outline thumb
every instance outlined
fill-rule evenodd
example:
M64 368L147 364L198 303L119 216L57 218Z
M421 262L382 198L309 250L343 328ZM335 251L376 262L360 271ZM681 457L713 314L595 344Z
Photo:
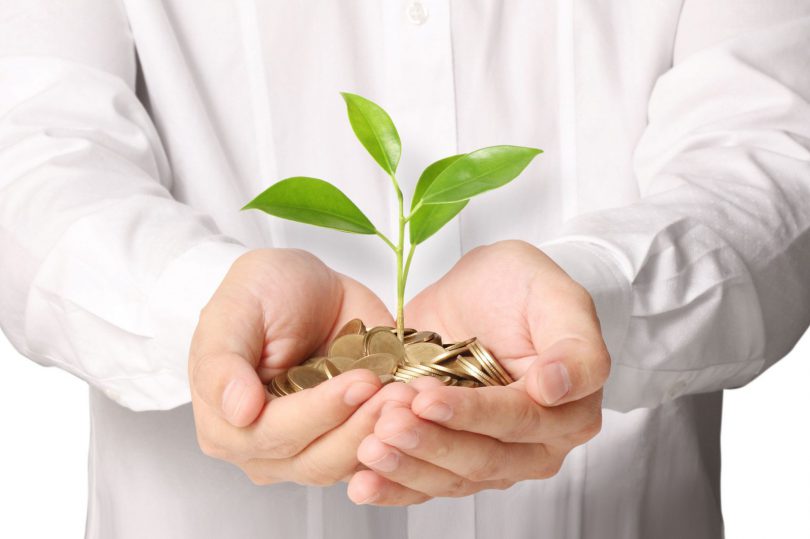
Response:
M234 426L243 427L252 423L258 416L266 401L264 386L252 365L242 357L231 353L207 355L195 360L190 375L190 383L193 391L222 417Z
M558 340L540 353L525 375L526 390L533 400L544 406L558 405L577 400L596 392L604 385L610 370L610 358L603 342L593 343L581 338L571 337Z
M257 418L266 401L265 390L256 370L264 343L263 317L256 301L235 301L222 299L216 295L202 311L192 341L189 362L189 382L193 396L198 397L223 418L235 426L241 427L249 425Z

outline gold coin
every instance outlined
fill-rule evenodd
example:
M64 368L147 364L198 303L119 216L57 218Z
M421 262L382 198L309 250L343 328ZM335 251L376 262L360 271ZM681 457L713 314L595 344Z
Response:
M287 370L287 378L290 384L297 392L305 389L311 388L328 379L325 373L315 368L308 366L297 366Z
M448 375L453 377L462 378L469 378L469 376L458 368L454 369L448 368L448 365L433 364L423 366L431 369L435 372L437 376L441 376Z
M328 359L324 359L318 364L318 368L327 376L327 379L330 379L341 374L342 371L331 361Z
M409 383L415 379L419 378L421 376L416 376L402 373L402 374L399 373L394 375L394 376L396 380L397 381L405 383Z
M345 335L359 334L361 335L366 333L366 328L362 320L358 319L353 319L348 322L339 330L334 339L338 338Z
M350 369L352 364L357 360L356 358L344 356L334 356L329 358L329 361L334 365L342 372Z
M319 365L320 361L327 358L327 356L312 356L301 363L301 365L307 365L316 367Z
M406 375L414 377L423 376L431 376L435 374L430 371L419 368L415 366L400 365L396 372Z
M414 333L404 336L404 343L406 346L411 344L427 342L431 342L436 344L441 345L441 336L433 331L419 331Z
M276 386L275 376L267 385L267 389L270 394L276 397L280 397L281 395L279 391Z
M293 389L289 385L287 375L287 371L281 373L272 379L270 385L270 392L276 396L280 397L284 396L293 392Z
M502 385L485 373L477 366L475 364L468 360L466 356L459 356L456 360L459 366L467 372L473 378L487 386Z
M437 356L433 358L432 363L437 364L441 363L445 363L454 358L468 351L466 347L462 348L458 348L451 350L446 349L442 354Z
M417 330L413 328L403 328L403 337L408 336L417 332ZM390 331L391 333L395 334L397 333L397 329L396 327L384 326L377 326L377 327L386 329Z
M494 368L487 359L482 356L473 344L469 350L472 357L467 357L466 359L485 374L499 383L499 385L503 385L503 381L499 375L494 370Z
M417 364L426 364L435 363L434 359L441 356L446 353L443 347L434 343L428 342L419 342L407 345L405 348L406 357L410 363Z
M415 374L437 377L442 377L446 375L453 375L453 373L445 369L440 370L435 368L437 366L430 364L424 365L401 365L399 368L407 372L411 372Z
M389 374L393 374L397 369L398 361L394 356L388 353L374 353L355 361L349 369L368 369L379 376Z
M364 337L363 348L365 356L380 353L385 353L393 355L397 362L405 358L405 350L403 345L396 335L387 330L374 328L367 333Z
M489 352L479 341L470 344L470 350L474 353L479 355L480 360L492 370L504 385L508 385L514 382L514 379L510 376L508 372Z
M468 339L454 343L450 343L445 346L448 351L466 347L477 340L473 337Z
M355 334L348 334L335 339L329 348L329 357L343 356L358 359L368 354L364 353L364 341L365 335Z
M277 384L279 383L277 381L278 375L270 380L270 382L267 386L271 394L277 397L278 397L282 396Z
M268 393L275 396L282 396L311 387L351 369L358 368L368 369L377 374L383 384L399 381L406 383L423 376L433 376L443 384L464 387L478 387L482 385L507 385L513 380L503 367L474 337L453 343L442 344L441 336L436 332L404 327L403 342L398 339L396 328L389 326L376 326L368 330L361 319L353 319L346 323L338 332L328 348L328 356L314 356L306 359L298 366L273 378L267 386Z

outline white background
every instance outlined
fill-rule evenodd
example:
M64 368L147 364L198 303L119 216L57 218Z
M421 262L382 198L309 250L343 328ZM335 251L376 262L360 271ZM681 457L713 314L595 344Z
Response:
M86 499L88 428L88 390L83 382L57 369L45 369L18 355L0 333L0 405L2 428L0 439L0 538L79 538L84 534ZM793 538L810 538L810 390L810 333L807 333L791 354L746 387L726 392L723 432L723 503L728 539Z

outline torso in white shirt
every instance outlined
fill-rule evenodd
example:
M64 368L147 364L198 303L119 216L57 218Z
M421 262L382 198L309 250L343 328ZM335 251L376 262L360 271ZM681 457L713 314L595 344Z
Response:
M223 2L200 0L192 2L126 2L139 55L150 110L173 164L175 197L215 217L224 231L250 246L292 246L310 250L335 269L362 281L393 306L393 274L389 255L375 240L257 216L236 215L241 204L276 180L293 175L319 176L338 185L387 233L395 201L388 182L352 136L338 91L357 92L381 104L394 118L404 146L398 179L409 193L423 167L441 157L498 143L542 147L546 152L510 187L473 200L461 216L416 251L407 297L441 276L462 254L475 246L514 237L538 244L555 236L566 219L583 212L629 204L640 196L632 165L632 151L645 124L647 99L658 76L669 68L680 2L628 1L610 8L560 2L440 0L367 2ZM130 412L93 389L89 537L152 537L407 538L412 539L461 537L716 538L722 534L719 494L720 393L683 397L654 408L621 413L606 410L602 434L570 454L558 476L546 481L525 481L508 490L484 492L464 499L440 499L409 508L356 507L346 499L344 484L325 489L286 484L256 487L235 466L203 456L197 447L190 406L163 412ZM229 198L211 197L209 186L184 173L183 162L191 160L221 172L217 189ZM184 143L189 140L206 140L206 148ZM202 109L206 117L187 120Z

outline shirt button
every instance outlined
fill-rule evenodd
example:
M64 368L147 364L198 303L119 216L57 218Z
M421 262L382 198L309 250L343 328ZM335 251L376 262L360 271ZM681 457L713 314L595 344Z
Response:
M428 13L427 9L423 3L417 0L409 2L406 9L407 18L412 24L419 25L423 24L428 19Z

